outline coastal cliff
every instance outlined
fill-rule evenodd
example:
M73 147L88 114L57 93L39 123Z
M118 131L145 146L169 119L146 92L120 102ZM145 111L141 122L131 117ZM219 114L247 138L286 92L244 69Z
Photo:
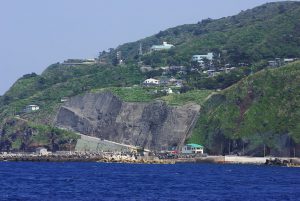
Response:
M168 106L164 101L155 101L148 103L129 103L121 100L110 92L106 92L94 94L90 93L81 96L77 96L72 98L59 109L55 122L56 126L63 128L68 129L84 134L122 143L145 147L154 150L159 150L166 149L170 147L179 147L183 145L185 141L189 136L192 129L197 119L200 108L198 104L189 104L182 106Z

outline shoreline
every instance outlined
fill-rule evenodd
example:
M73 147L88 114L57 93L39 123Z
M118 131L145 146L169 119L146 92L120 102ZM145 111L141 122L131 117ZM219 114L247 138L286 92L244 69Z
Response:
M121 163L144 164L169 164L192 163L202 163L225 164L241 164L264 165L279 165L293 167L300 167L300 158L284 157L262 157L240 156L202 156L198 157L184 158L160 159L154 156L136 156L131 154L101 153L69 153L71 154L57 155L53 154L49 155L45 155L23 154L14 154L0 155L0 162L93 162L116 163Z
M25 154L14 154L0 155L0 162L93 162L116 163L124 163L157 164L174 164L174 160L161 159L154 157L148 157L138 156L133 154L115 153L66 153L64 154L53 154L47 155Z

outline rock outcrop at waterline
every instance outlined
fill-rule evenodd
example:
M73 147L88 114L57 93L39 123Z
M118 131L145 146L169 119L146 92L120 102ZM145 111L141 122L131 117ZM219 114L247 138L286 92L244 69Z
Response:
M57 126L68 129L88 135L121 143L129 144L137 146L141 146L153 150L159 150L171 147L181 146L189 135L197 119L200 108L200 106L195 104L190 104L175 107L169 106L164 101L154 101L150 103L129 103L121 100L109 92L95 94L89 93L82 96L77 96L72 98L60 108L55 121Z

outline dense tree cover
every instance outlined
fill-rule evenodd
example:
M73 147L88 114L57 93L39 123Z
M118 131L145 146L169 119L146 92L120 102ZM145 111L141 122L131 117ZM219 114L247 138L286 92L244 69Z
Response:
M18 119L13 118L6 121L0 131L1 134L0 139L0 151L28 151L33 152L38 147L45 147L49 150L53 151L64 150L69 150L74 147L79 136L71 132L53 127L51 126L47 126L25 121Z
M299 144L300 142L300 82L300 61L292 64L275 69L267 69L250 76L246 78L229 88L213 96L203 105L203 109L193 134L191 141L204 144L211 152L220 154L228 151L228 146L227 142L232 144L231 151L241 151L241 147L244 146L246 152L253 153L260 147L264 146L274 153L283 151L285 147L292 148L293 144ZM262 149L260 149L260 156L262 153Z
M121 51L125 61L136 61L139 59L138 52L140 44L142 44L144 55L141 57L145 64L154 66L175 65L188 65L193 54L205 54L212 51L220 53L224 62L234 64L242 62L247 63L254 63L263 59L271 59L277 57L300 57L300 51L299 47L300 43L300 23L298 19L300 18L300 2L289 1L281 2L268 3L258 7L244 11L234 16L221 18L216 20L206 19L196 24L184 25L168 29L150 37L135 42L122 45L110 53L115 55L116 51ZM168 51L155 52L149 53L149 50L152 45L162 44L163 40L175 45L175 47Z

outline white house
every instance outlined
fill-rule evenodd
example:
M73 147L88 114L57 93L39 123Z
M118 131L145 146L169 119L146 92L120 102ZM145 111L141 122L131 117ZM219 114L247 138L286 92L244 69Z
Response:
M297 59L291 58L284 58L283 62L284 60L284 63L289 63L295 61Z
M36 148L36 154L42 156L48 155L48 152L46 148L40 147L38 148Z
M154 45L149 49L152 51L156 51L167 50L175 46L171 44L166 43L168 42L163 42L163 44L161 45Z
M61 100L62 104L63 103L68 101L68 97L62 97Z
M24 110L26 112L30 112L39 110L39 106L37 105L27 105Z
M200 153L203 154L203 146L198 144L189 144L185 145L183 148L182 146L182 150L181 153L186 154Z
M159 85L160 83L160 81L156 79L150 78L148 79L146 79L143 83L146 85Z
M167 94L173 94L173 90L170 88L167 89Z
M173 94L173 90L170 88L166 89L168 88L166 88L160 91L167 93L168 94Z
M213 59L213 53L209 53L206 55L193 55L192 57L192 61L194 61L202 64L204 63L203 59L206 59L210 61L210 63Z
M64 65L83 65L83 64L87 65L91 65L96 63L96 59L69 59L65 61L61 64Z

